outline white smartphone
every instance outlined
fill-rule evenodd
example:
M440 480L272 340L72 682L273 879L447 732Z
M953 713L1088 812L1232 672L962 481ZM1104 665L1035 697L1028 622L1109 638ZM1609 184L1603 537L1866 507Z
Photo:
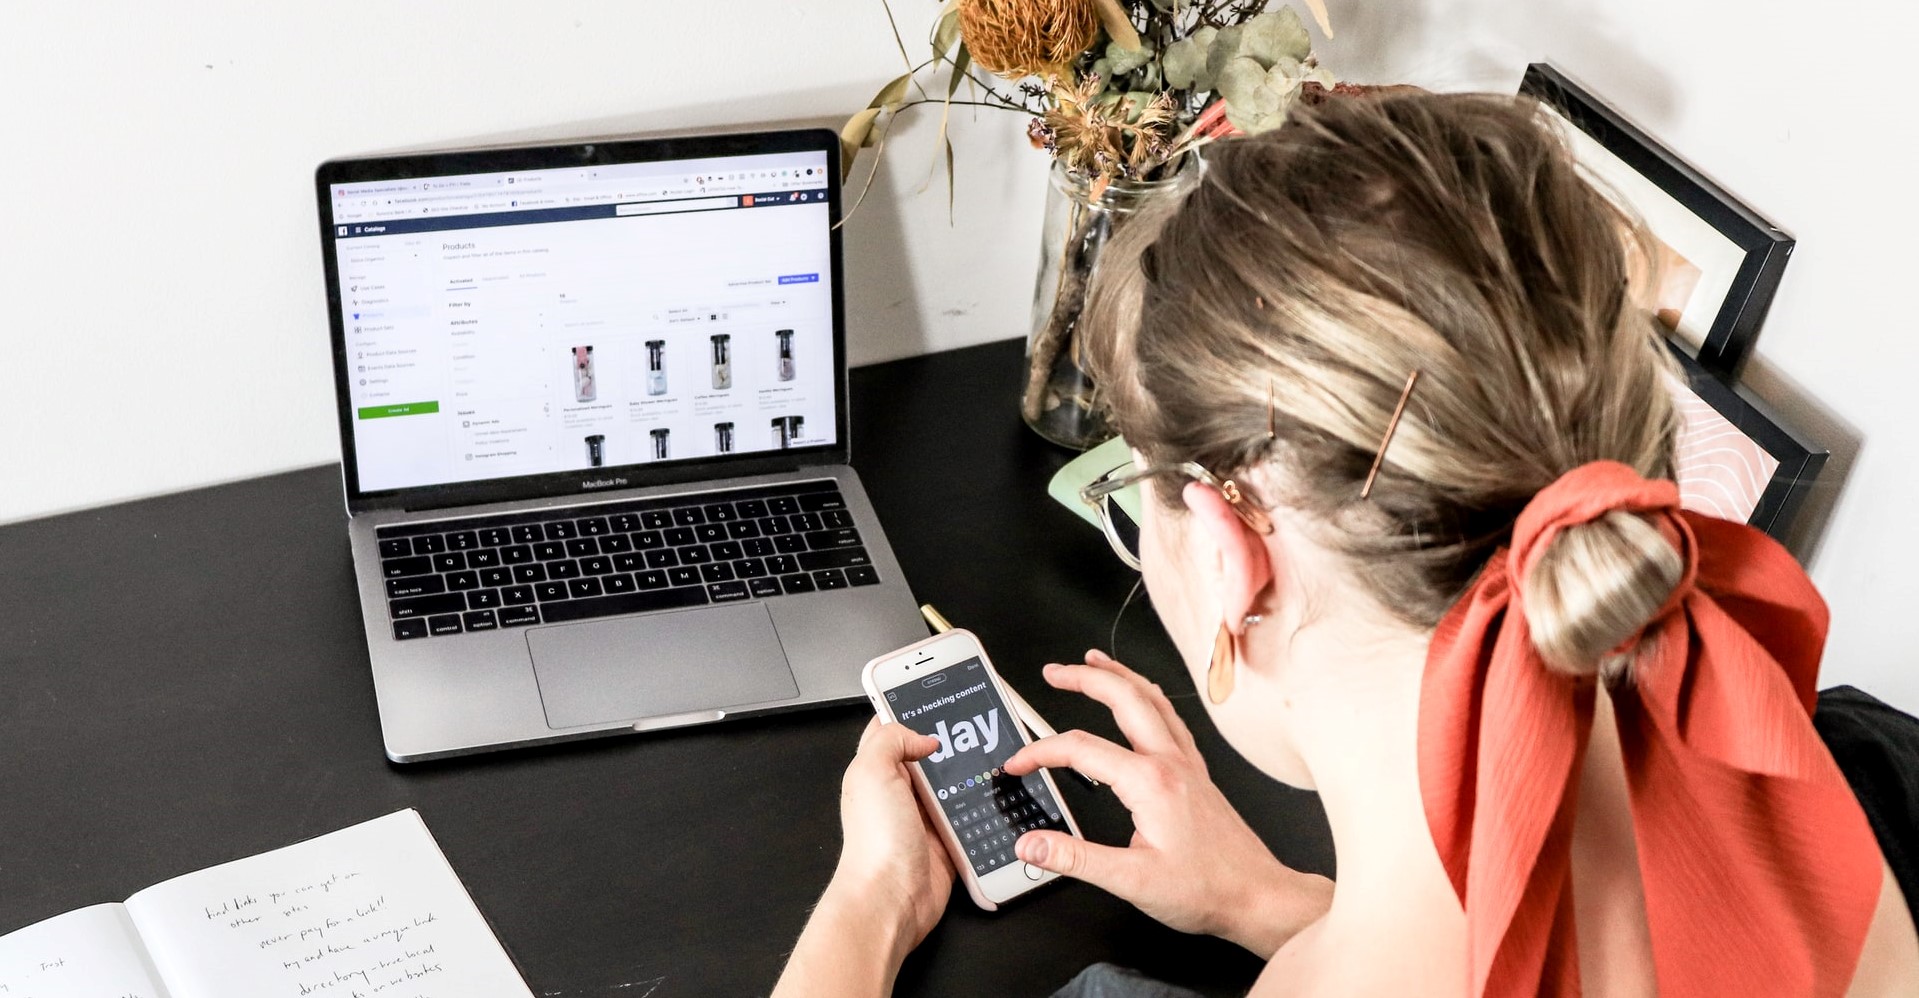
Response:
M1000 767L1028 741L1023 728L1009 705L1011 701L976 637L966 630L952 630L871 660L862 671L863 685L881 718L938 738L939 749L911 767L922 801L976 905L988 911L1059 876L1018 860L1013 845L1026 830L1057 830L1080 836L1078 826L1062 801L1050 775L1044 769L1022 778L1004 774Z

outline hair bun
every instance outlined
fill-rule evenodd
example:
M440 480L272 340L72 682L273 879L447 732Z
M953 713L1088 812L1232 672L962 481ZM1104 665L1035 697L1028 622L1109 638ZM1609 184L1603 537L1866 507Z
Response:
M1686 573L1685 558L1659 528L1641 514L1615 509L1587 522L1566 525L1557 530L1518 583L1533 644L1547 665L1562 673L1594 675L1661 611Z

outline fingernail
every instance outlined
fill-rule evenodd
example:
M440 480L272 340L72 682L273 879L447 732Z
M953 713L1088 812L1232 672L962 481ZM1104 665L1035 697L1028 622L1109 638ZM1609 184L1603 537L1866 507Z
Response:
M1016 854L1024 861L1037 866L1043 866L1049 851L1046 837L1028 834L1016 843Z

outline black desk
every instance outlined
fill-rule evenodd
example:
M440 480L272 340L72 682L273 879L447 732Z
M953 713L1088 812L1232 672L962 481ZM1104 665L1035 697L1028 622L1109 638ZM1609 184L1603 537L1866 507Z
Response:
M0 528L0 934L82 905L117 900L152 883L410 806L417 807L537 994L562 998L759 994L769 991L838 855L837 787L869 711L860 705L735 724L401 767L384 761L349 560L337 467L324 467ZM1056 725L1115 734L1101 707L1045 687L1037 666L1103 645L1132 579L1098 535L1044 497L1045 480L1070 456L1035 438L1018 421L1019 343L1011 341L861 369L852 374L854 457L916 594L981 636L1010 680ZM900 994L1046 995L1085 964L1106 958L1222 994L1249 984L1259 965L1232 945L1175 934L1090 886L1067 883L989 917L957 891L944 922L904 970ZM1205 746L1218 779L1284 860L1331 873L1330 842L1316 798L1265 781L1219 741L1149 610L1137 603L1119 624L1119 654L1166 686ZM1091 838L1123 842L1131 826L1111 795L1060 782Z

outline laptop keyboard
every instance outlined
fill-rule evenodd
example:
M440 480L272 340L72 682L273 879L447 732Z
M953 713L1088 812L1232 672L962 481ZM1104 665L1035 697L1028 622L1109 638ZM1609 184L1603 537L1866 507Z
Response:
M404 640L874 585L880 581L835 481L681 495L573 508L380 527L376 531L394 638Z

